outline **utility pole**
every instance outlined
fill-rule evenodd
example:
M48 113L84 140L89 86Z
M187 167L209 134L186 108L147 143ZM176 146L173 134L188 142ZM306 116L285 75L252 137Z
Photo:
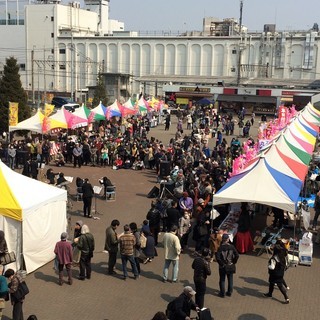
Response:
M47 103L47 99L46 84L46 61L45 46L44 48L44 65L43 63L44 71L44 103Z
M241 36L242 28L242 22L243 4L243 0L240 0L240 11L239 28L239 34L240 38L239 42L238 57L237 75L237 86L241 85L240 84L241 74L241 69L240 71L241 66L242 42L241 44L242 38L242 34Z
M32 50L31 53L31 79L32 95L32 103L34 106L35 102L35 95L34 78L34 50Z

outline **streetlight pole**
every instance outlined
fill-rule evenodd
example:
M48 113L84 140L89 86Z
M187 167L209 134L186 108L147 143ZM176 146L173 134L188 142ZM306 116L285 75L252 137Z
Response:
M237 75L237 86L241 85L240 84L241 74L240 68L241 68L241 53L242 47L241 49L242 42L241 44L242 38L241 34L242 30L242 22L243 4L243 0L240 0L240 11L239 28L239 34L240 38L239 42L238 57Z

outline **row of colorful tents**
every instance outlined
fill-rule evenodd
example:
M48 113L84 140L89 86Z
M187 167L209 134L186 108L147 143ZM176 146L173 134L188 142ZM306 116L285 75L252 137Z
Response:
M148 101L146 101L142 96L138 101L134 102L129 98L124 104L120 104L117 100L106 108L101 102L97 107L90 109L83 105L75 110L73 113L68 111L63 107L54 114L46 117L40 109L34 116L20 122L15 126L9 126L9 132L20 130L27 130L40 133L42 134L47 133L51 130L59 128L66 129L73 129L86 126L94 121L109 120L113 117L126 117L141 114L145 114L154 111L161 111L165 106L164 101L153 98Z
M276 207L291 212L296 212L296 207L299 200L299 196L305 181L315 144L318 138L320 121L320 112L309 103L302 111L298 113L284 129L275 137L271 143L260 151L255 158L248 162L245 167L239 173L232 176L229 180L213 197L213 206L229 203L250 202L264 204Z

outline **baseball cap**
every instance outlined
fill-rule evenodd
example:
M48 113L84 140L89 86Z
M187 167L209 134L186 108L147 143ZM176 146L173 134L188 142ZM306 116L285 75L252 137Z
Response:
M196 293L191 286L186 286L185 288L184 286L183 292L186 294L195 295Z
M229 234L226 234L226 233L222 235L222 240L229 240Z

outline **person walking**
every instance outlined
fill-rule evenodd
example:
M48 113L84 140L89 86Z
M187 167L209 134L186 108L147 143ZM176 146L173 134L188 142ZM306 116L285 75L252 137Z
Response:
M272 296L274 289L275 284L277 285L280 291L283 295L285 300L285 303L289 304L289 298L287 294L287 290L284 283L284 274L286 267L286 261L285 252L282 247L278 244L276 244L274 248L273 254L269 261L268 265L269 281L269 292L262 294L266 297L272 297Z
M129 224L130 229L132 233L135 237L136 243L134 247L134 258L137 268L139 275L141 270L140 267L140 263L139 259L141 254L141 243L140 239L141 235L139 231L138 230L137 224L134 222L133 222Z
M68 284L72 286L72 269L71 271L72 262L73 258L72 247L71 243L67 241L68 235L66 232L62 232L60 239L60 241L56 243L54 251L55 255L56 254L58 261L59 283L60 286L64 285L63 284L63 270L64 266L66 267L68 278Z
M85 278L90 279L91 277L91 259L93 256L93 252L95 248L95 243L93 235L91 234L88 226L84 224L81 229L81 235L79 238L77 245L78 249L81 251L80 262L80 273L78 279L81 280L85 280Z
M83 203L83 207L84 217L92 218L91 211L92 200L94 193L93 187L92 186L87 177L84 181L84 183L82 186L82 193L83 193L82 197Z
M119 220L114 219L116 220L112 220L111 224L106 230L106 234L105 245L104 250L108 251L109 255L108 264L108 274L111 275L116 274L115 270L114 272L114 267L116 263L118 248L119 241L118 240L118 236L116 230L117 228L120 224Z
M134 275L134 279L138 279L139 275L137 267L134 258L134 251L136 243L136 239L134 235L132 233L128 224L124 225L124 233L119 237L119 241L120 251L122 263L123 276L123 280L126 280L128 276L127 267L127 262L129 261L131 265L132 271Z
M209 263L208 259L210 259L209 254L210 252L208 248L204 248L203 250L202 248L201 256L195 258L192 264L192 268L194 269L194 280L196 293L195 297L195 301L198 306L201 310L204 306L204 297L206 290L206 282L207 276L211 275L210 263Z
M23 304L25 297L23 297L19 300L15 298L14 294L16 293L18 289L19 283L24 282L24 281L20 275L21 274L15 273L13 269L7 269L4 274L4 275L10 282L8 286L9 287L9 291L11 298L11 302L13 306L12 319L13 320L23 320Z
M237 271L235 266L238 260L239 256L238 252L233 245L229 243L229 234L222 234L222 242L216 254L216 260L219 265L219 285L220 289L219 296L224 299L225 295L231 297L233 290L233 274ZM228 280L228 290L225 294L225 280L226 276Z
M178 227L174 225L172 225L170 231L166 232L163 238L163 242L165 257L165 262L163 272L163 282L167 282L168 278L168 272L170 264L172 263L173 267L173 271L172 282L176 283L178 278L179 264L179 257L181 252L181 248L180 241L177 235L176 236Z

